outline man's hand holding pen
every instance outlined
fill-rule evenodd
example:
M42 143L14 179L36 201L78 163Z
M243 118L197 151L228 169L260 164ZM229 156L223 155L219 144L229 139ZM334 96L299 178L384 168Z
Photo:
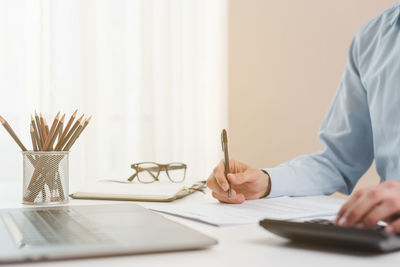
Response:
M229 173L226 178L225 171L225 165L222 160L214 169L207 181L207 186L213 191L212 193L213 197L224 203L241 203L246 200L257 199L267 196L269 194L271 186L269 176L264 172L259 169L251 167L243 163L236 160L229 160ZM227 194L229 187L228 180L231 184L231 196L229 199Z

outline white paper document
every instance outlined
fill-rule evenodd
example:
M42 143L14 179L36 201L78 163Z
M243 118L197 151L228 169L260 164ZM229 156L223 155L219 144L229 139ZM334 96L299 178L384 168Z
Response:
M270 219L289 220L293 219L317 217L335 215L339 210L345 200L337 198L325 196L319 196L315 197L283 197L267 199L249 200L241 204L224 204L216 202L212 203L165 205L156 205L151 207L151 209L165 213L179 216L219 226L237 225L258 223L261 220L266 218Z
M181 194L188 193L183 189L187 188L184 183L166 183L160 182L149 184L143 184L136 182L120 182L105 180L87 184L82 187L71 195L71 197L81 199L94 199L136 201L172 201L178 194L183 193Z

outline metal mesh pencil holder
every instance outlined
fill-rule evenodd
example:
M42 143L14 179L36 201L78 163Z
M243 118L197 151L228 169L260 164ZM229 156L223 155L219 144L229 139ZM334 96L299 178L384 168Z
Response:
M59 204L68 202L69 174L69 151L62 151L40 152L26 151L21 153L23 154L23 204L33 204L37 205L44 204Z

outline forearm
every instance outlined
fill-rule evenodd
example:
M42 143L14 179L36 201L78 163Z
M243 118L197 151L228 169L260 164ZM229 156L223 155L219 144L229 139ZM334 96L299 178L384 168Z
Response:
M347 184L346 181L342 175L338 170L329 160L317 153L310 155L304 155L282 164L274 168L268 168L264 169L268 174L270 178L271 186L268 197L289 196L300 196L313 195L330 194L337 191L348 192L351 185Z

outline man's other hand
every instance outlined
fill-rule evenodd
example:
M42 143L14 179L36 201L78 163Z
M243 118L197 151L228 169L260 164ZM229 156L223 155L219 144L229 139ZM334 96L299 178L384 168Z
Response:
M213 191L212 193L213 197L224 203L241 203L249 199L256 199L264 197L268 195L270 190L270 180L269 175L259 169L251 167L241 162L234 160L229 160L230 172L226 178L225 173L225 165L222 160L214 169L207 181L207 186ZM231 186L231 198L228 199L227 193L229 186L227 179L229 179Z
M400 213L400 182L390 180L378 185L356 191L345 204L344 204L339 212L335 222L341 226L356 226L362 228L374 227L379 221L384 221L388 224L385 229L386 232L391 233L400 233L400 217L398 216Z

